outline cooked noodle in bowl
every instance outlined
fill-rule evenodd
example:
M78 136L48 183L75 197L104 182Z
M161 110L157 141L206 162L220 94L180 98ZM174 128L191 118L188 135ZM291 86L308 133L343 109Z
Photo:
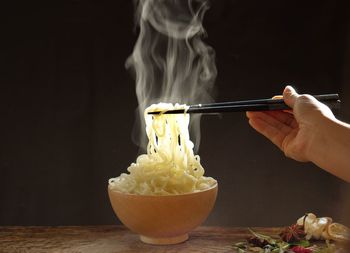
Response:
M186 105L159 103L148 107L145 111L146 131L149 141L147 148L147 154L140 155L135 162L130 165L128 169L129 174L123 173L118 177L109 179L108 191L112 206L119 219L129 228L140 235L143 242L155 244L170 244L182 242L188 238L188 232L201 224L206 219L214 205L217 193L217 181L211 177L206 177L198 155L194 155L193 149L194 145L190 140L188 128L190 119L189 114L167 114L149 115L149 111L164 111L176 109L187 109Z
M119 177L110 179L109 184L110 189L128 193L146 195L168 195L190 193L208 189L216 184L216 180L210 177L205 177L203 168L200 162L200 157L193 153L194 144L190 141L188 128L190 119L189 114L169 114L149 115L148 112L153 111L163 111L177 109L184 109L187 105L160 103L150 106L145 110L146 130L149 141L147 148L147 154L141 155L137 158L136 163L132 163L128 169L129 174L123 173Z

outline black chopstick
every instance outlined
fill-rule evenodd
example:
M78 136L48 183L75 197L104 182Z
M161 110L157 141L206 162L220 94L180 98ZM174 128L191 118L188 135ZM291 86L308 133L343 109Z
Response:
M240 101L226 102L207 104L190 105L186 113L212 113L233 112L256 111L287 110L291 108L285 104L283 99L259 99L255 100L250 100ZM314 97L318 100L324 103L332 109L338 109L340 105L339 94L324 94L322 95L315 95ZM177 109L175 110L171 110L164 112L158 111L148 112L148 114L158 114L162 113L167 114L178 114L186 112L184 109Z
M284 99L256 99L254 100L245 100L241 101L225 102L214 103L204 104L191 105L190 107L213 107L222 106L239 105L258 104L277 104L284 103ZM322 101L336 100L340 99L338 94L323 94L321 95L314 95L314 96L317 100Z

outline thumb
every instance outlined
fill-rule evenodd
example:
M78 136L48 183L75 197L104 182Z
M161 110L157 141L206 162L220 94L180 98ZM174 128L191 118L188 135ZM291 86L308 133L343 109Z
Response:
M297 98L298 98L299 95L298 94L292 86L286 86L283 92L283 97L285 102L289 107L293 108Z

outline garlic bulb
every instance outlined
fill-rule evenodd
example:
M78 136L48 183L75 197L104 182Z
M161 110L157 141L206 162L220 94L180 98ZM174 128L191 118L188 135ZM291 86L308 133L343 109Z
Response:
M304 230L306 234L306 239L308 240L312 238L318 240L322 239L327 240L331 239L327 231L328 226L333 222L332 218L328 217L317 218L315 214L311 213L309 213L297 219L297 224L300 225L304 225Z

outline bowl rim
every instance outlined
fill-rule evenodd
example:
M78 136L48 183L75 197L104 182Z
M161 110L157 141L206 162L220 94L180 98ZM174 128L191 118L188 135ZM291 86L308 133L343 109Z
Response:
M140 197L138 196L147 197L169 197L167 198L182 196L197 194L209 191L215 188L218 188L218 183L216 180L216 183L212 186L206 189L198 191L185 193L179 194L160 195L143 194L139 194L124 192L118 190L112 189L111 189L109 184L108 186L108 191L115 192L123 195L130 196L135 196Z

